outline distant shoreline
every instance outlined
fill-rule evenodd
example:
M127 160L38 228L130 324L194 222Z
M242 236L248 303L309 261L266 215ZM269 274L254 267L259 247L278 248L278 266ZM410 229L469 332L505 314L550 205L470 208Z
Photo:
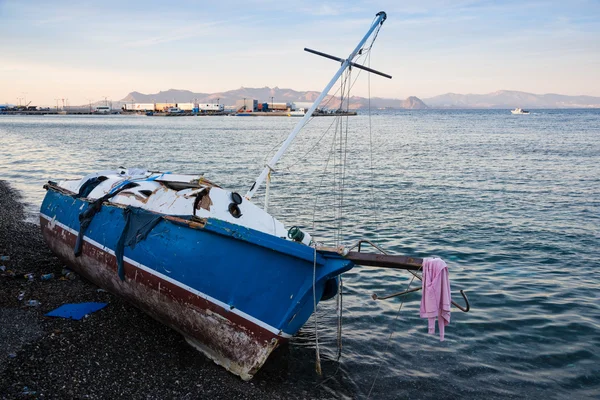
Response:
M73 116L77 115L82 116L91 116L100 117L120 115L125 116L145 116L144 113L133 113L129 112L125 113L119 111L111 113L106 113L102 114L93 112L76 110L64 112L48 111L0 111L0 116L62 116L66 115ZM493 108L478 108L472 107L468 108L450 107L407 108L390 108L372 108L370 112L390 112L413 111L421 111L425 112L432 111L509 111L515 107ZM573 111L596 110L600 111L600 107L574 107L552 108L543 108L527 107L531 111ZM317 113L312 116L360 115L368 114L369 109L360 108L351 110L347 113ZM168 115L168 113L155 113L155 116L232 116L236 114L232 112L226 113L200 114L190 113L186 113L179 115ZM262 116L275 117L273 116L285 117L289 117L288 113L280 113L276 115L270 115L258 112L247 114L258 117Z

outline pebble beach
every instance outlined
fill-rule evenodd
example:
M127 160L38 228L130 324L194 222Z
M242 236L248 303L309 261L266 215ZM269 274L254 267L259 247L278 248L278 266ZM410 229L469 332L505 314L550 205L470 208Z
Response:
M189 346L181 335L154 320L133 306L79 277L72 279L60 279L64 265L47 248L36 224L25 222L21 195L0 179L0 254L10 259L0 262L7 270L0 273L0 362L0 398L80 398L91 399L114 398L145 399L173 398L188 399L202 398L221 399L309 398L332 397L315 384L301 390L288 378L285 353L290 349L280 348L252 381L245 382L221 368ZM108 306L78 321L67 319L45 317L46 313L65 303L106 302ZM56 277L42 282L40 276L53 273ZM38 300L39 306L26 306L28 300ZM25 274L34 274L34 280L25 279ZM19 301L21 292L25 296Z

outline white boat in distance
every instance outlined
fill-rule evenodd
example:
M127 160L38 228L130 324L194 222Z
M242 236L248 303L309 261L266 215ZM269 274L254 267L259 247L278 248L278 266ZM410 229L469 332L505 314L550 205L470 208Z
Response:
M520 108L516 108L513 110L511 110L511 113L514 114L529 114L530 112L526 110L524 110Z

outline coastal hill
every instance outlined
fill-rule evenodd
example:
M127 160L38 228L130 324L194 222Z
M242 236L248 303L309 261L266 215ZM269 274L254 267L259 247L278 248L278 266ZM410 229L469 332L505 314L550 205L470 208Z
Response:
M145 94L138 92L131 92L119 102L124 103L187 102L212 103L218 102L227 106L231 106L235 105L237 101L245 98L258 100L262 102L271 103L272 101L277 103L286 102L300 102L304 103L313 102L319 96L319 92L315 91L296 91L292 89L281 89L277 87L249 88L241 87L241 88L224 92L212 93L198 93L185 90L170 89L153 94ZM371 98L371 107L376 108L400 108L401 100L395 99L375 98ZM364 109L368 108L369 102L367 98L351 96L349 106L350 109ZM321 105L323 108L336 109L340 107L340 101L339 97L327 96Z
M571 96L556 94L545 94L541 95L517 91L502 90L487 94L461 94L449 93L425 99L424 100L431 108L512 108L516 107L527 108L600 108L600 97L584 96Z
M600 97L586 96L569 96L557 94L535 94L517 91L500 90L492 93L484 94L461 94L449 93L421 100L413 96L403 100L391 98L372 97L370 103L372 108L407 108L411 109L424 108L457 108L508 109L517 107L526 108L600 108ZM190 102L209 103L214 103L218 101L226 106L233 106L239 100L245 98L256 99L262 102L301 102L305 103L314 101L320 93L315 91L298 91L291 89L282 89L277 87L249 88L242 87L238 89L223 92L213 93L194 92L186 90L171 89L153 94L145 94L138 92L132 92L123 98L120 103ZM349 104L350 109L365 109L369 107L369 99L358 96L351 96ZM322 103L321 107L332 109L339 109L340 99L328 95Z
M409 96L406 100L402 101L400 107L404 109L425 109L429 108L422 100L414 96Z

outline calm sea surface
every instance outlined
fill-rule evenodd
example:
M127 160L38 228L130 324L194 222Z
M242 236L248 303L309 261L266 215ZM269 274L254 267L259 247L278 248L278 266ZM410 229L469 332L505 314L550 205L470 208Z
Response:
M410 282L410 274L359 266L344 276L343 352L339 363L335 362L337 351L335 301L321 302L318 313L319 335L325 380L317 378L314 372L314 320L310 320L290 346L267 363L260 379L268 379L270 368L286 367L299 389L321 383L334 397L365 398L373 386L371 398L503 398L600 398L600 110L535 110L529 115L512 115L507 111L488 111L410 111L372 115L372 135L367 114L349 118L342 226L336 220L340 192L335 176L339 152L331 155L333 128L323 137L334 118L316 118L306 127L279 165L274 177L270 211L288 226L297 225L307 228L319 242L349 244L360 238L372 239L389 251L418 256L439 255L449 263L454 300L462 304L458 289L467 289L473 310L466 314L454 309L444 342L427 333L427 322L419 318L419 291L403 298L375 302L369 295L403 291ZM203 174L224 187L244 193L297 121L293 118L82 116L0 116L0 176L23 192L32 221L45 193L42 187L46 180L77 177L90 172L122 166Z

